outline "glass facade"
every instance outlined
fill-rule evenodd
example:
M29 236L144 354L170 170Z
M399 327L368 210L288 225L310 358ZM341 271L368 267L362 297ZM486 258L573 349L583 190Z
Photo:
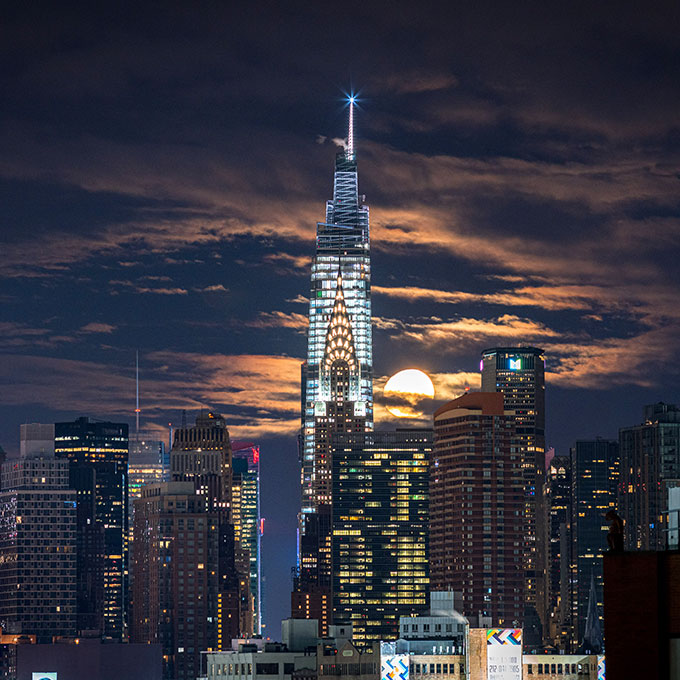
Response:
M36 635L37 643L51 643L54 635L76 635L76 493L69 489L68 462L51 458L31 458L7 462L2 465L2 487L0 491L0 618L4 634Z
M126 615L128 598L127 588L128 558L128 424L94 421L82 416L73 422L55 423L55 457L69 460L70 487L77 493L77 601L78 629L102 630L103 634L116 639L123 639L127 633Z
M253 600L253 626L255 634L261 634L262 619L261 554L262 520L260 513L260 447L251 443L233 441L232 449L233 480L232 484L234 529L236 541L247 553L247 561L246 570L249 574L251 592Z
M302 514L313 512L318 502L315 484L318 478L315 454L315 409L319 410L321 404L330 400L330 384L323 381L322 363L326 349L327 332L336 297L339 276L341 278L347 315L351 326L356 357L356 381L353 385L350 400L358 403L366 418L366 427L372 430L373 406L372 382L373 378L370 288L369 211L358 191L357 163L351 134L347 148L336 155L333 199L327 202L325 221L317 223L316 252L312 262L307 361L303 367L302 386ZM350 122L354 113L350 103Z
M571 461L573 492L572 505L573 572L572 577L575 643L581 642L584 637L592 579L595 585L596 605L602 629L603 599L603 555L607 548L608 520L604 517L609 510L616 510L616 497L620 468L618 442L603 439L579 440L571 451Z
M549 626L549 634L552 641L558 649L564 649L570 646L572 637L571 630L571 560L572 483L571 472L571 461L569 457L555 456L551 461L546 473L545 497L547 513L547 583Z
M621 455L621 484L619 490L620 513L625 522L625 546L627 550L661 550L666 548L668 537L668 489L680 484L680 409L676 405L661 403L645 406L643 423L637 426L622 428L619 432L619 439Z
M337 434L333 437L332 574L333 624L353 624L353 640L364 642L395 639L399 636L399 618L425 610L429 588L428 541L429 463L433 437L431 430L405 430L394 432L355 433Z

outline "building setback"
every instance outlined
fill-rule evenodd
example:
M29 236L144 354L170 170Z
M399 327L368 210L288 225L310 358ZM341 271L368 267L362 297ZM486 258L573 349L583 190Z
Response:
M126 617L128 601L127 581L128 561L128 424L92 420L86 417L81 417L72 422L55 423L55 457L69 461L69 484L77 493L77 630L97 630L109 637L122 640L128 634Z
M51 458L33 457L3 463L0 497L0 620L4 633L35 635L38 642L51 642L54 635L74 635L76 631L76 493L69 488L69 475L68 462Z
M572 641L577 645L583 642L593 581L596 611L602 630L603 610L603 555L607 550L607 536L609 524L605 517L608 511L616 509L616 494L619 481L619 447L617 441L598 438L594 440L578 440L571 450L571 462L573 491L572 502L572 588L573 626Z
M430 468L430 577L432 590L453 590L462 593L462 610L465 615L490 617L493 626L511 627L523 617L523 530L522 517L524 506L521 445L512 412L503 410L503 394L495 393L469 393L439 408L434 415L435 442Z
M483 351L480 364L482 392L501 392L505 398L505 409L514 412L517 435L520 441L525 494L523 559L525 578L525 611L522 619L524 626L524 644L529 647L540 645L547 618L546 610L545 539L543 492L545 469L545 368L544 350L533 347L497 347Z
M625 523L625 549L630 550L658 550L666 548L668 528L668 487L677 485L680 478L680 409L676 405L661 402L644 407L643 424L620 429L619 438L621 461L621 477L619 491L619 501L620 513Z
M432 448L432 432L427 430L398 430L394 432L339 434L333 438L332 569L333 624L352 624L355 641L365 643L399 638L399 618L426 609L429 586L428 561L428 463Z

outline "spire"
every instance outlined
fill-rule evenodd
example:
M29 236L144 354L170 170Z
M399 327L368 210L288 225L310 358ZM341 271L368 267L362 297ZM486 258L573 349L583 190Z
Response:
M602 633L597 610L597 596L594 573L591 570L591 579L588 604L587 617L586 617L584 638L582 644L583 651L593 654L599 654L602 650L603 646Z
M348 129L347 150L347 154L350 155L354 154L354 131L353 114L355 102L355 97L353 93L349 97L349 122Z
M141 411L139 404L139 353L137 349L136 354L136 406L135 410L136 420L136 440L139 441L139 415Z

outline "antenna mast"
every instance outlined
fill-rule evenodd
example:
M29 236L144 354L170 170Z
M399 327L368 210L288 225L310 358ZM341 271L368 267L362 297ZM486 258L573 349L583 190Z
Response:
M348 134L347 151L348 155L352 155L354 152L354 134L353 113L354 107L355 97L352 93L349 98L349 121Z
M139 406L139 353L137 349L136 354L136 406L135 410L136 418L136 440L139 441L139 415L141 410Z

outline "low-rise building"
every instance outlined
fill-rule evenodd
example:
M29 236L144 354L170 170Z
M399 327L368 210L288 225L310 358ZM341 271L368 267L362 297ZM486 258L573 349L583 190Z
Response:
M242 645L237 652L230 651L208 652L203 654L203 677L207 680L290 680L295 672L304 669L316 670L316 649L308 652L290 651L281 643L265 643L263 651L257 651L256 646Z
M399 626L400 650L410 654L443 654L464 655L467 646L466 642L469 626L468 620L455 609L455 600L456 594L452 591L432 591L430 595L430 613L407 617L401 617Z
M523 670L522 674L523 680L596 680L604 675L598 677L598 666L603 663L604 657L593 655L563 655L532 654L523 656Z

